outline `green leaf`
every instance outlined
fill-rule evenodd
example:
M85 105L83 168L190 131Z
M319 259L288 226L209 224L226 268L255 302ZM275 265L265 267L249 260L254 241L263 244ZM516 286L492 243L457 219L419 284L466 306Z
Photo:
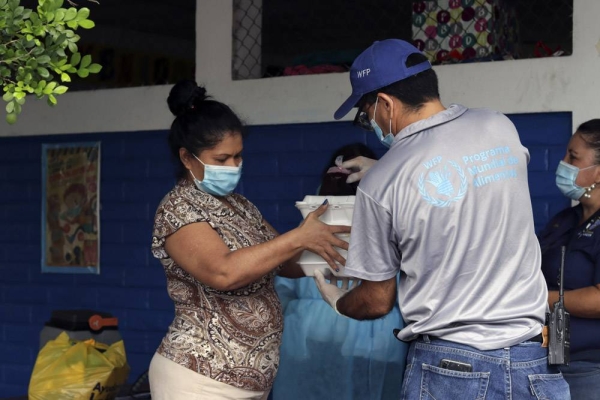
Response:
M59 46L59 45L63 44L63 43L67 38L66 34L65 33L61 33L54 41L55 45Z
M9 92L7 92L2 96L3 100L7 102L11 101L14 97L13 93Z
M91 55L85 55L82 59L81 63L80 68L86 68L91 64L92 60Z
M67 26L73 29L77 29L79 25L77 21L73 20L67 22Z
M92 63L88 68L90 73L98 73L101 71L102 67L100 64Z
M90 13L90 12L89 8L84 7L80 9L77 14L77 19L78 21L85 20L89 17Z
M8 102L5 108L7 113L12 113L14 111L15 107L15 102L13 101L9 101L11 102Z
M81 60L81 54L77 52L75 52L71 57L70 64L73 66L77 66Z
M21 95L17 98L15 95L15 99L18 105L23 105L25 103L26 95L25 93L21 93Z
M13 13L14 17L17 17L22 15L24 11L24 7L22 6L18 6L14 11Z
M77 15L78 13L76 8L72 7L66 11L66 13L64 19L64 21L70 21L77 17Z
M55 106L57 103L57 101L54 95L50 94L48 96L48 104L51 106Z
M74 67L72 67L68 69L67 72L70 73L76 73L77 71L78 70Z
M85 78L89 76L89 70L84 68L80 68L77 72L78 76L82 78Z
M62 22L64 19L66 15L66 10L61 8L59 8L55 13L55 22Z
M68 89L68 87L61 85L56 87L53 92L54 94L58 94L58 95L66 93Z
M43 93L46 94L51 94L57 85L57 83L55 82L51 82L44 88Z
M6 115L6 119L7 123L11 125L15 124L17 120L17 116L16 113L11 113Z
M52 22L54 20L55 16L56 15L52 12L47 12L46 15L46 19L48 23Z
M15 92L14 98L18 100L19 99L25 98L26 94L25 92L17 92L16 94Z
M65 73L62 73L61 76L61 81L64 82L71 82L71 78L70 78L69 74Z
M36 60L38 63L39 64L48 64L51 60L51 58L47 55L42 55L38 57L37 56Z
M0 0L0 7L2 7L6 6L7 2L7 0Z
M94 27L95 27L95 23L92 21L88 19L83 20L79 21L78 22L79 26L85 29L90 29Z
M78 49L77 45L73 42L69 42L68 45L69 50L73 53L75 53L79 50Z
M48 78L50 75L49 71L46 68L42 67L38 67L37 70L38 74L42 77L44 78Z

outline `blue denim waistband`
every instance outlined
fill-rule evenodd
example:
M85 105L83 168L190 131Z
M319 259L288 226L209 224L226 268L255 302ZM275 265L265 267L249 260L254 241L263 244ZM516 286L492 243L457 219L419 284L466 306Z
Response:
M491 350L480 350L468 345L444 340L426 335L421 335L415 342L415 347L421 350L443 351L452 353L463 354L468 357L479 358L488 362L504 363L509 360L512 362L530 362L533 360L539 360L539 362L547 362L546 358L548 354L547 348L542 347L540 342L532 341L526 341L516 345L506 348Z

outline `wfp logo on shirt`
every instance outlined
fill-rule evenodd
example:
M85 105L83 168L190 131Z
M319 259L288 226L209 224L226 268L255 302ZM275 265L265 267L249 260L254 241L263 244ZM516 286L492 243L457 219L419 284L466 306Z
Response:
M463 199L468 189L468 182L463 169L455 161L448 161L444 163L442 156L437 156L423 163L426 171L421 173L418 184L419 192L424 200L436 207L447 207L451 204L459 201Z

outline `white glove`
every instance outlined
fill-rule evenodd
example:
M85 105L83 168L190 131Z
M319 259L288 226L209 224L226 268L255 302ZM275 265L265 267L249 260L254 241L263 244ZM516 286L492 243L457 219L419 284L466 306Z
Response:
M359 156L352 159L345 161L341 164L341 167L355 171L358 171L349 175L346 181L348 183L352 183L358 181L363 178L367 171L369 169L375 164L377 160L371 159L363 156Z
M336 277L332 274L328 275L327 278L324 275L319 269L314 272L314 277L317 287L323 298L338 314L342 315L337 309L337 301L356 286L358 285L358 279L348 278L340 278ZM341 288L337 286L338 281L342 281L342 286ZM330 283L327 283L326 278L330 280Z

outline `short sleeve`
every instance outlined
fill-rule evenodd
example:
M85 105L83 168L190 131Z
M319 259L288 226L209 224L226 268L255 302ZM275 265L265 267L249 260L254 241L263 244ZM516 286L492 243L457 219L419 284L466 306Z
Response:
M371 281L381 281L389 279L396 275L400 267L400 257L397 242L393 230L391 213L359 188L356 196L354 208L349 250L345 268L345 274Z
M206 211L190 203L186 200L182 198L173 198L168 195L160 204L155 215L152 242L152 252L154 256L159 259L169 258L164 249L166 238L184 226L192 223L201 222L210 222Z

